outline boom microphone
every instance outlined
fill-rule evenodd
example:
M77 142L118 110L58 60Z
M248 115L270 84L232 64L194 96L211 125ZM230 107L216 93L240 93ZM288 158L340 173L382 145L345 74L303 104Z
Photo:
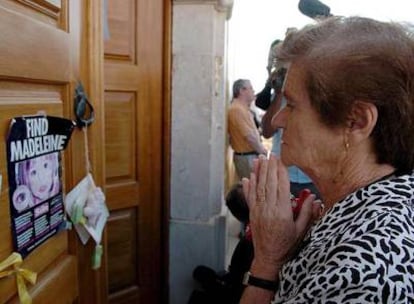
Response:
M332 16L330 12L330 7L326 5L320 1L316 0L300 0L298 6L300 12L305 15L311 18L323 17L327 17Z

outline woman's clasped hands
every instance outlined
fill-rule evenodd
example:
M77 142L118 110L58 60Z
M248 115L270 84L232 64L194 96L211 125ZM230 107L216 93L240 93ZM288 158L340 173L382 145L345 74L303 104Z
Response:
M271 154L269 158L262 156L255 160L252 172L249 179L243 179L243 190L250 209L250 222L254 247L254 265L265 268L269 271L271 268L278 270L287 261L293 256L298 246L315 219L319 217L321 208L320 201L315 201L315 195L311 194L305 200L297 218L294 220L291 202L290 185L287 168L277 156Z

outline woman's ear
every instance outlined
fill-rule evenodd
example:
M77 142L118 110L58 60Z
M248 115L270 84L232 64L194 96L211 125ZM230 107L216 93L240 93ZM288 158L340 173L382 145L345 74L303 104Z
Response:
M352 134L358 138L361 139L369 137L373 130L377 122L378 115L378 111L376 106L372 103L361 101L356 101L353 106L347 122L348 130L350 134Z

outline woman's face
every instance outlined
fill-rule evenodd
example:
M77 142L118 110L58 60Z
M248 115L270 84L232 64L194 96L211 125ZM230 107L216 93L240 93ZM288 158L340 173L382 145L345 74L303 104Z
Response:
M29 186L34 196L39 199L42 200L49 198L50 190L52 188L53 180L53 163L47 154L46 156L41 156L37 158L30 160L30 164L29 168L28 175Z
M282 143L281 148L281 158L286 165L295 165L314 177L319 175L319 170L334 170L337 166L339 156L343 151L343 130L340 128L331 128L322 123L319 115L311 105L310 100L304 85L304 73L299 64L292 64L287 74L283 92L286 99L286 105L273 117L272 122L273 127L277 127L283 129Z

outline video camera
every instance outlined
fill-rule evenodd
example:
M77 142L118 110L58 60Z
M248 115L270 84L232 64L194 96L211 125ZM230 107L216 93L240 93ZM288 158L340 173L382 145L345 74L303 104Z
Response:
M280 93L282 89L283 85L286 75L287 69L285 68L279 68L279 69L273 72L272 73L270 77L270 84L275 93Z
M283 86L286 75L287 69L283 67L273 71L270 75L267 81L264 89L256 95L255 105L261 109L266 111L270 105L272 98L272 89L274 90L273 94L280 94Z

